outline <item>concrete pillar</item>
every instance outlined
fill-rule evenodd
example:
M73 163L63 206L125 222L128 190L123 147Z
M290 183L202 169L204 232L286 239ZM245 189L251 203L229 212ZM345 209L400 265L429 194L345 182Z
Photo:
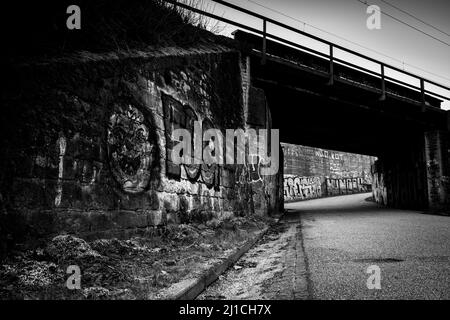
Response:
M450 214L450 188L449 175L450 171L449 164L449 143L448 139L449 133L442 131L431 131L425 133L425 149L427 173L428 196L429 210Z

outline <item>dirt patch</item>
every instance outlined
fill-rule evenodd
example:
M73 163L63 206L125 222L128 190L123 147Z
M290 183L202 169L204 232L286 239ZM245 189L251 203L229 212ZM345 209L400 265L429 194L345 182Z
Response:
M286 267L284 256L288 245L295 233L295 226L287 224L274 224L270 228L259 242L250 250L232 267L214 283L203 292L198 298L200 300L217 300L226 299L247 300L270 299L275 297L267 288L272 281L280 276Z
M200 272L208 267L213 260L239 247L267 225L268 220L256 218L233 218L214 223L167 226L161 236L149 238L136 237L128 240L102 239L89 242L69 235L57 236L43 247L31 251L15 253L4 261L0 267L0 299L155 299L164 298L161 293L165 289L190 277L194 272ZM81 271L81 290L68 290L66 283L70 275L65 272L70 265L77 265Z

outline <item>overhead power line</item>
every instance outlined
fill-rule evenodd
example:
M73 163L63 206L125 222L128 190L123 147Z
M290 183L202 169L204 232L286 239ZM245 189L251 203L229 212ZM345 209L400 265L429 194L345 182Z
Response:
M246 0L249 2L273 12L290 19L301 23L305 26L308 26L315 29L355 45L359 47L375 53L381 56L383 56L399 63L403 65L403 66L407 66L421 71L437 77L445 80L450 81L450 78L428 71L424 69L411 64L405 62L399 59L370 48L348 39L310 24L289 15L285 13L262 4L252 0Z
M449 37L450 37L450 34L444 31L425 21L406 11L384 0L380 0L380 1L397 10L407 15L424 24L444 34Z
M398 59L382 53L378 51L364 46L360 44L346 38L320 28L293 17L286 14L282 12L277 10L261 4L252 0L247 0L247 1L259 6L276 13L295 21L302 23L304 26L308 26L315 29L340 39L358 46L367 50L369 50L383 56L394 60L401 63L405 63L404 62Z
M380 12L394 20L415 30L437 41L441 43L450 47L450 43L448 43L428 33L423 31L420 29L405 22L400 19L385 12L381 10L380 11ZM368 1L356 0L357 1L367 6L371 6L366 2Z

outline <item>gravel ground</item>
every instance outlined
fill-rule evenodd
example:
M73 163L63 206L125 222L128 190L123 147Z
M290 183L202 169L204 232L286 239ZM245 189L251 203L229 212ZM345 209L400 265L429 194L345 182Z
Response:
M225 273L213 284L204 291L197 299L202 300L232 299L237 300L246 300L271 299L276 298L270 288L274 280L281 276L286 267L284 256L290 242L296 233L296 225L289 225L281 224L271 228L255 247L250 250L231 268Z

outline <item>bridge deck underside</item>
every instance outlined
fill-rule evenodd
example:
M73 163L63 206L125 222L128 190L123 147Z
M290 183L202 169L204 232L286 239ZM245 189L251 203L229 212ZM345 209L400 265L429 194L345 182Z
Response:
M258 56L254 56L251 63L252 83L257 87L264 89L272 116L273 128L279 128L282 142L305 145L355 153L379 156L401 148L414 148L423 141L423 131L446 127L446 119L442 112L439 108L428 106L424 108L418 103L403 97L388 96L384 101L380 101L380 93L369 89L357 83L350 83L336 79L333 85L328 84L328 78L320 74L302 71L285 64L270 60L262 66Z

